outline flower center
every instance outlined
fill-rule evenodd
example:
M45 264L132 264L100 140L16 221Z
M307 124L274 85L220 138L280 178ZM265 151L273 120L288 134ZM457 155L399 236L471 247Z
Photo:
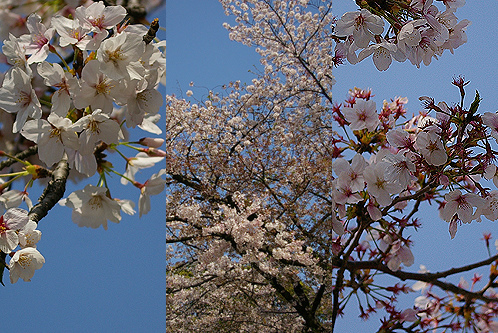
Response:
M32 258L27 255L23 254L21 256L20 254L18 261L17 261L20 266L24 269L28 268L31 264L32 262Z
M93 196L92 199L89 200L89 204L93 210L101 209L102 207L102 198L99 196Z

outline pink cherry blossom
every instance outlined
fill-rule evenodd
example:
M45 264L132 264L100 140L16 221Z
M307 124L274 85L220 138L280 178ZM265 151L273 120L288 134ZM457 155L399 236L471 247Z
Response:
M461 190L453 190L445 195L446 204L444 206L440 211L440 215L442 219L450 223L455 215L464 223L470 223L474 218L474 208L483 208L486 204L486 200L476 194L472 193L468 193L462 194Z
M433 131L421 131L417 136L416 140L416 144L421 153L428 163L437 166L445 164L447 160L447 154L444 148L443 144L439 135Z
M342 111L347 121L350 122L350 126L352 130L358 130L367 129L373 132L380 122L376 110L376 103L370 100L366 101L359 98L352 107L343 107Z
M364 48L368 46L369 41L373 39L373 35L380 35L383 31L384 21L379 17L371 13L367 9L363 9L358 12L349 12L344 14L336 24L336 35L341 36L347 36L352 35L354 39L354 43L359 47Z

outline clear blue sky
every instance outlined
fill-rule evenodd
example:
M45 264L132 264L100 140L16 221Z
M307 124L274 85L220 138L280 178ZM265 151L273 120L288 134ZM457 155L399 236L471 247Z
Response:
M432 96L438 101L445 100L450 104L459 101L458 89L451 85L452 76L462 74L471 82L467 87L467 106L472 102L476 88L482 98L480 113L497 111L496 88L498 84L497 56L498 50L495 24L498 11L495 0L484 0L477 3L469 0L464 7L457 10L456 15L459 20L468 19L473 23L467 30L468 42L456 50L453 56L447 50L439 60L433 60L430 66L418 69L408 61L401 63L394 62L386 73L375 70L371 57L359 64L340 66L334 72L337 82L333 89L333 98L340 103L347 95L348 90L353 87L372 88L378 106L386 99L402 96L409 97L408 112L416 114L421 108L417 97L425 95ZM168 40L167 67L167 93L180 95L188 90L190 81L207 89L193 89L195 98L201 99L208 89L213 89L232 80L250 81L254 76L248 71L259 64L259 57L253 49L229 40L227 31L222 27L223 22L231 22L230 18L225 16L221 5L217 1L188 0L184 1L169 1L167 5L167 36ZM423 263L430 271L443 270L463 265L473 258L479 260L488 258L484 243L480 240L483 232L493 232L494 238L498 237L497 222L486 221L460 226L455 239L450 240L447 223L441 220L435 207L424 205L419 214L422 224L420 231L413 236L414 244L415 264L408 269L416 272ZM370 332L378 327L378 321L364 322L357 318L358 310L353 305L345 318L339 322L337 333ZM340 18L343 13L357 8L353 0L334 1L333 13ZM418 294L413 292L405 298L403 304L410 308ZM464 276L468 281L473 273ZM459 276L452 282L458 282Z
M36 271L31 283L20 280L15 284L10 284L8 271L3 280L7 287L0 286L0 298L4 303L5 315L0 326L0 332L165 332L165 197L164 193L152 197L152 211L140 219L137 212L133 217L123 214L120 224L109 223L109 230L81 228L71 221L71 209L57 205L38 225L43 234L37 248L47 260L42 269ZM139 191L134 186L115 184L112 196L138 201ZM145 181L148 176L166 166L164 161L153 169L142 172L136 177L138 181ZM152 17L159 17L160 25L165 26L165 11L164 7ZM34 202L41 192L36 187L29 191ZM140 129L131 135L136 139L149 135ZM161 110L162 118L160 126L164 131L165 106ZM75 190L74 184L68 183L66 196ZM166 32L160 31L157 35L164 41ZM117 165L119 171L124 171L124 164ZM113 177L112 183L120 182L117 177ZM89 181L96 186L96 178ZM135 155L130 151L126 151L130 155ZM163 86L161 92L166 93Z

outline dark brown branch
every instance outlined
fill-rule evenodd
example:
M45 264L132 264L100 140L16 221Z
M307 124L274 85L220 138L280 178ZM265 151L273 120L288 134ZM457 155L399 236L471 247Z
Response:
M473 292L469 291L447 282L440 281L439 279L452 275L463 272L487 265L498 259L498 255L496 255L480 262L464 266L457 268L453 268L442 272L434 273L416 273L401 271L393 271L379 261L348 261L345 265L346 269L353 271L360 269L372 269L377 270L398 278L403 281L407 280L422 281L437 286L443 290L452 292L463 296L469 299L478 299L487 302L492 302L497 303L498 299L484 296L482 292ZM343 264L341 260L336 259L337 264Z
M65 187L67 179L69 172L69 167L67 159L62 159L57 165L53 171L52 176L52 180L50 181L40 197L38 203L30 210L29 215L29 219L37 223L44 217L47 215L49 210L53 208L64 195L65 191Z

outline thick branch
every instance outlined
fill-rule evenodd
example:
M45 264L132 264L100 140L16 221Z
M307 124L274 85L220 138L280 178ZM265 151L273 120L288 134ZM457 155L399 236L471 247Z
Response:
M66 183L69 172L69 166L66 158L60 161L57 165L53 171L52 176L52 180L50 181L40 197L38 203L30 210L29 215L29 219L37 223L44 217L47 215L48 211L54 207L60 199L64 196L65 188Z
M352 271L360 269L372 269L377 270L398 278L404 281L409 280L421 281L435 285L446 291L452 292L456 294L460 294L469 299L479 299L486 302L492 302L497 303L498 299L484 296L481 292L473 292L469 291L447 282L440 281L439 279L452 275L463 272L487 265L498 259L498 255L496 255L480 262L457 268L453 268L446 271L435 273L416 273L400 271L393 271L379 261L348 261L345 265L346 269ZM343 264L341 260L336 260L338 265Z

